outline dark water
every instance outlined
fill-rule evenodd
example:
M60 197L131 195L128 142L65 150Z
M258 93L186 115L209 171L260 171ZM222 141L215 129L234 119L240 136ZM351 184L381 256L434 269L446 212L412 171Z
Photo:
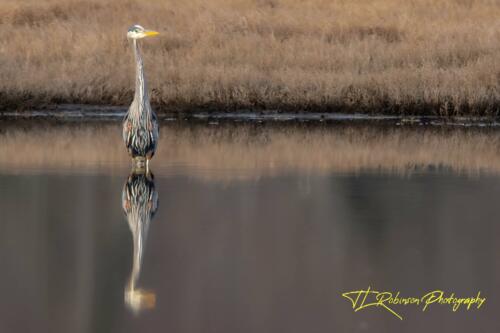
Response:
M255 179L239 179L231 181L210 181L210 177L197 177L177 169L173 172L154 173L154 179L131 177L126 172L104 173L59 173L53 170L22 173L3 171L0 175L0 332L372 332L492 332L499 330L500 226L500 177L486 175L469 177L448 172L420 172L407 177L384 172L348 173L280 172ZM460 297L475 297L478 291L487 299L479 310L474 306L468 311L463 307L454 313L449 305L432 305L424 312L418 306L393 306L403 320L380 307L372 307L356 312L342 293L369 288L381 291L401 292L402 296L420 297L429 291L442 290ZM133 237L124 205L131 211L136 207L143 214L136 223L150 225ZM122 192L127 181L143 187L124 203ZM159 197L156 213L148 223L156 204L153 193ZM146 193L145 201L132 197ZM137 257L139 242L143 245L141 256ZM208 175L215 170L203 170Z

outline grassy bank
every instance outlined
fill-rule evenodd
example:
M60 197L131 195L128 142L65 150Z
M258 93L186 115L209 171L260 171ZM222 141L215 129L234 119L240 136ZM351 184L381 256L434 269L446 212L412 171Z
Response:
M472 115L498 114L500 109L500 4L495 0L419 0L411 1L389 0L312 1L284 0L224 0L154 1L2 0L0 7L0 108L27 108L49 103L67 102L126 105L132 100L134 79L133 53L125 37L128 26L136 22L161 32L159 38L144 41L146 70L154 104L158 110L189 110L193 108L212 108L231 110L244 108L362 112L463 114Z

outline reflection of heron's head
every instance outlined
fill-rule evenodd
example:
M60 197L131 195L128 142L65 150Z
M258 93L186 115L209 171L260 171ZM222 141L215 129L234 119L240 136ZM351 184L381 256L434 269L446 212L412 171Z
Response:
M150 36L154 36L159 34L158 32L150 30L146 30L145 28L137 24L132 26L128 29L127 36L127 38L134 39L139 39Z
M132 311L137 314L143 310L147 310L155 308L156 304L156 294L153 292L140 289L136 289L128 288L128 290L125 290L125 302Z

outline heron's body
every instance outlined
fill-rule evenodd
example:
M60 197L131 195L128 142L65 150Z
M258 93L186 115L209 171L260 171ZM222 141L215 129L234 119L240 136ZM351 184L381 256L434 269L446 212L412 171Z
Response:
M125 117L123 124L123 138L129 154L134 159L149 160L153 157L156 150L159 135L158 130L158 123L157 118L150 104L144 72L144 67L138 39L147 36L149 33L139 26L134 26L129 30L129 34L135 29L142 29L143 36L141 37L132 37L136 63L136 78L134 99Z

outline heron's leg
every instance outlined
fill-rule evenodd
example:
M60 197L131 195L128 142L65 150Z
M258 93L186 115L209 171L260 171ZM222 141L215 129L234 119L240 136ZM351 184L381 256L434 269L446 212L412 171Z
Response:
M142 174L145 170L146 159L144 157L138 156L133 159L134 163L134 167L135 172L142 172Z

